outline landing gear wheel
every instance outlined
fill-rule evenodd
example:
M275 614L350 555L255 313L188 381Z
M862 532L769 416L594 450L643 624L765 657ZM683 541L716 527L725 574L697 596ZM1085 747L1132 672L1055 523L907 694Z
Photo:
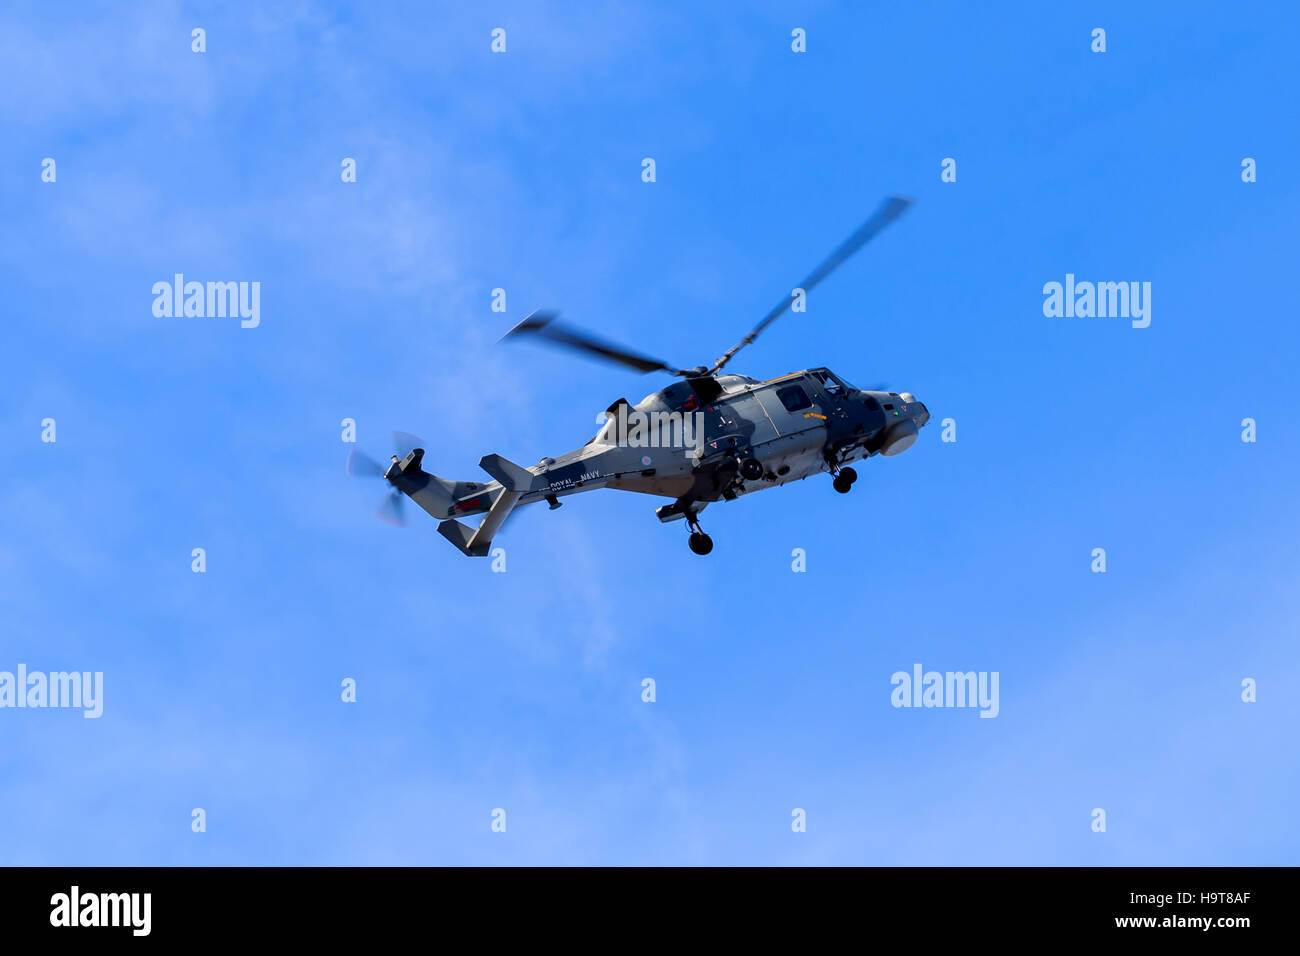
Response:
M689 535L688 543L691 550L698 555L706 555L710 553L713 547L713 543L711 537L701 532L694 532Z
M833 482L833 486L836 491L842 494L848 493L852 486L852 482L848 480L842 475L835 477Z
M851 467L845 467L840 469L839 476L847 480L847 484L851 485L858 480L858 475L855 469Z
M751 458L747 458L740 462L739 469L741 476L746 480L756 480L762 477L764 469L762 465L758 460Z

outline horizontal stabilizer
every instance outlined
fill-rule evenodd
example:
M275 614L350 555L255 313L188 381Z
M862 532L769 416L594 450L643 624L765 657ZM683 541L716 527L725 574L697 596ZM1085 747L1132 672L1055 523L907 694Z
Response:
M467 556L484 556L488 553L488 549L485 545L480 552L471 551L471 542L475 533L473 529L454 519L448 519L439 523L437 528L439 532Z
M526 492L541 489L543 481L526 469L496 454L484 455L480 462L480 467L500 483L508 491Z

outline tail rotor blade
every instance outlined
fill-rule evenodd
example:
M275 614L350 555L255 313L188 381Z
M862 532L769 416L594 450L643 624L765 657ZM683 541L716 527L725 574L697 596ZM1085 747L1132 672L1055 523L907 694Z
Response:
M405 527L404 496L400 491L395 490L385 497L376 511L376 515L383 520L396 526Z
M394 453L401 459L412 450L418 448L424 448L425 446L422 439L412 434L399 431L393 431L393 437Z
M350 452L347 467L348 473L355 477L382 477L385 470L380 464L355 447Z
M384 478L390 466L379 463L355 447L350 452L347 466L349 474L356 477ZM404 501L405 495L390 483L390 490L381 501L375 512L378 517L387 522L399 526L405 526ZM419 442L412 436L395 433L395 440L400 442L409 439Z

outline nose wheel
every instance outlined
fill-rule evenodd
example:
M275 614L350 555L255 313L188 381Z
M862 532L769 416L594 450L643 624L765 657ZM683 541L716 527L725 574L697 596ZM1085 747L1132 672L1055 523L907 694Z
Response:
M713 543L711 537L703 532L696 518L692 515L688 515L688 520L691 531L688 540L689 547L696 555L707 555L713 550Z
M848 493L858 477L856 471L851 467L845 467L837 470L833 482L833 486L836 491L842 494Z

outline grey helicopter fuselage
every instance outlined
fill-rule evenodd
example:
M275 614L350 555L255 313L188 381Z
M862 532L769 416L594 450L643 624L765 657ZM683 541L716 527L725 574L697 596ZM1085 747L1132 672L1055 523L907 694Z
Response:
M545 500L554 510L563 496L610 487L672 499L655 512L661 521L684 519L690 531L688 546L697 554L710 554L713 542L700 526L698 514L706 505L830 471L835 491L847 494L858 476L849 463L878 454L891 456L909 448L931 415L911 394L858 389L825 368L813 368L762 381L721 370L784 313L806 311L807 297L830 275L904 213L912 200L891 195L744 336L710 365L683 367L614 343L559 320L558 311L536 309L505 334L502 340L532 339L644 373L664 371L681 379L633 406L622 398L609 407L600 432L582 447L526 469L496 454L485 455L478 464L494 480L486 483L449 481L427 473L421 467L425 449L415 448L385 467L354 450L349 459L350 473L384 477L394 489L383 505L400 518L401 503L408 496L439 521L438 531L466 555L489 555L493 537L517 506ZM486 515L475 529L460 522L461 517Z
M895 455L910 446L930 417L927 408L907 393L859 390L825 368L815 368L760 382L739 374L684 379L650 395L634 406L621 399L608 408L606 425L582 447L524 469L494 455L485 457L481 466L499 480L486 483L445 481L422 471L419 448L389 467L386 477L442 523L439 530L467 553L481 553L470 549L470 530L453 519L500 510L501 522L512 507L545 500L555 509L563 496L607 487L673 499L655 512L662 521L693 519L707 504L786 484L875 455ZM629 430L627 422L646 422L662 426ZM490 513L479 540L491 542ZM514 495L512 503L501 502L503 495Z

